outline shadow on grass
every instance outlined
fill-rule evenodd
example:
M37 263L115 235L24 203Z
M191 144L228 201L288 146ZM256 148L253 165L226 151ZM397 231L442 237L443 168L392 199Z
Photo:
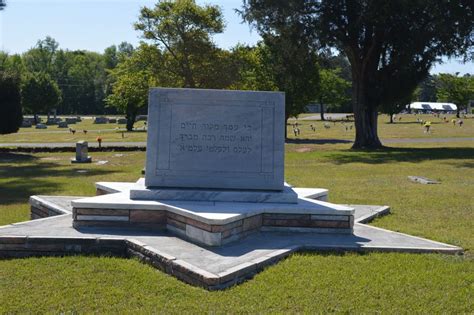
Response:
M403 124L418 125L422 126L424 125L420 122L414 121L398 121L391 123L388 121L387 121L383 123L389 125L405 125ZM431 124L446 124L446 122L440 121L431 121ZM430 121L429 119L428 121Z
M65 169L64 165L49 162L43 163L27 164L23 166L21 162L18 164L5 166L4 164L0 169L0 205L7 205L12 203L23 202L27 200L31 195L46 194L55 194L61 191L62 185L61 179L51 179L51 177L63 177L63 181L69 179L72 181L87 181L87 177L113 173L116 171L94 168L86 169L73 166ZM37 158L29 159L30 162Z
M335 144L348 143L352 143L353 141L352 140L338 139L286 139L285 143L292 144L317 144L321 145L326 144Z
M39 159L33 155L16 153L5 152L0 152L0 164L7 163L14 163L29 162Z
M329 155L329 159L336 164L358 163L377 164L399 162L421 162L427 160L441 160L464 159L474 159L474 148L456 147L426 148L397 148L385 147L385 148L373 151L359 150L343 150ZM461 165L464 167L473 167L474 163L468 162Z

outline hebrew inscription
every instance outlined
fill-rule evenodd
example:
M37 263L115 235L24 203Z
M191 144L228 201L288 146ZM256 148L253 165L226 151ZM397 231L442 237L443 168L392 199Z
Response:
M169 187L226 189L283 190L284 171L284 93L275 92L237 91L192 89L154 88L150 91L148 112L147 155L145 182L146 187Z
M218 106L200 105L189 106L183 105L175 105L172 110L171 133L171 146L170 151L175 159L171 162L173 169L188 170L211 170L226 171L237 166L239 172L261 172L261 152L262 130L261 126L262 114L262 108L235 107L232 113ZM184 163L183 156L188 162L190 158L197 163ZM247 117L244 122L241 117ZM196 113L190 115L189 111ZM216 163L218 161L223 163Z

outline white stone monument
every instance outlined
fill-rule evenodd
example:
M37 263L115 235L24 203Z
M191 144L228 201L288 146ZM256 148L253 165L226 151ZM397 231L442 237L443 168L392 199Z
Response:
M259 230L322 233L352 233L354 209L310 198L326 199L327 189L295 189L284 183L284 94L276 92L233 91L217 90L155 88L150 91L149 99L146 177L135 183L96 183L99 196L73 201L73 226L77 228L92 226L109 226L127 228L166 229L184 238L209 246L217 246L234 241Z

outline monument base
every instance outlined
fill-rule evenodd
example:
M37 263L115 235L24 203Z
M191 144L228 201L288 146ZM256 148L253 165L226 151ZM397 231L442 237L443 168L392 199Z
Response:
M283 191L252 190L198 189L174 188L149 188L145 187L142 180L138 180L135 188L130 189L130 198L133 200L170 200L193 201L243 202L256 203L275 203L296 204L298 201L298 195L286 182Z
M220 246L240 239L250 234L261 230L293 233L294 232L331 233L353 233L354 209L349 207L312 199L317 196L317 189L293 189L298 198L296 203L240 202L164 200L139 200L130 198L130 191L137 187L135 183L118 183L114 184L100 183L98 189L99 196L72 201L73 211L73 226L77 229L92 227L111 227L152 230L165 229L173 232L178 236L206 246ZM106 186L110 187L108 192Z
M92 161L92 159L89 155L86 159L78 160L75 158L71 158L71 163L75 164L78 163L91 163Z

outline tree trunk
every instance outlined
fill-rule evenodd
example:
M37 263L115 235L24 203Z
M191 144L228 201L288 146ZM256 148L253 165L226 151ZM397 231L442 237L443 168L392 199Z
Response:
M320 110L321 120L324 121L325 121L324 112L324 105L320 100Z
M460 110L459 105L457 106L456 117L459 118L460 118Z
M127 131L133 131L133 127L136 119L137 114L137 110L127 110L126 117L127 121L126 126Z
M379 139L377 131L377 122L378 114L375 105L370 103L367 90L369 87L363 83L366 81L359 76L359 80L354 80L352 89L353 105L354 116L356 133L356 137L352 149L358 149L367 148L374 149L384 147Z
M289 116L285 115L284 128L284 133L285 141L288 137L287 136L287 127Z
M393 114L389 114L390 118L390 123L393 124Z

